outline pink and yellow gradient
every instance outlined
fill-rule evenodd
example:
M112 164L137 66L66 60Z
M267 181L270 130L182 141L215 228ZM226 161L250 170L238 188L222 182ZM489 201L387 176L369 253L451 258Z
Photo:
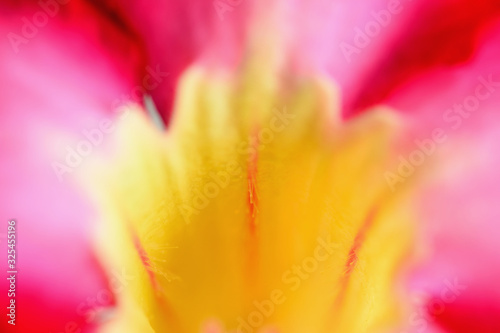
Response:
M275 85L265 75L259 76L259 85L253 87L254 75L247 82L194 67L182 77L170 130L161 134L139 114L132 113L118 135L119 153L108 172L95 178L100 186L95 196L103 206L106 223L101 232L101 242L107 266L117 269L123 267L137 275L130 288L118 298L118 310L123 312L108 330L119 332L131 325L145 324L143 331L162 331L196 332L210 319L219 320L229 332L238 329L238 320L256 310L253 301L267 299L273 289L290 287L286 271L314 253L319 238L334 244L334 250L319 267L302 276L286 295L286 300L254 329L273 327L281 332L372 331L393 323L399 314L396 275L409 257L412 229L411 209L403 190L394 196L380 174L391 165L391 152L398 124L389 110L374 109L355 120L343 124L333 112L338 109L338 97L333 86L318 79ZM128 304L133 304L137 321L127 313ZM201 194L207 202L201 205L196 201ZM284 105L284 110L275 110L275 105ZM278 122L276 112L281 112L282 120Z
M495 0L399 1L400 9L369 43L347 59L339 45L344 42L353 44L354 32L373 20L373 13L388 9L386 1L241 1L221 19L211 1L72 1L59 5L57 14L14 52L11 38L2 39L0 64L1 220L17 219L19 226L19 330L23 332L99 331L106 332L209 332L234 331L255 309L254 301L269 300L273 289L284 290L286 300L253 329L272 332L495 332L499 331L500 296L495 289L500 258L496 243L498 232L498 128L495 110L500 103L499 22L500 7ZM60 183L51 164L65 159L65 145L75 145L83 132L106 118L115 119L115 132ZM429 139L434 128L441 128L448 137L415 173L392 191L383 174L398 169L398 155L407 156L415 149L414 139ZM148 118L140 99L131 100L121 120L116 101L142 83L147 65L170 73L151 94L168 128L159 132ZM24 16L30 18L42 8L36 1L2 1L0 34L20 33ZM308 273L293 292L282 275L314 254L319 239L335 244L335 251ZM454 113L454 122L443 116L457 103L463 103L477 88L479 77L490 79L489 94L472 112ZM443 281L457 279L468 288L437 315L424 306L441 297ZM132 277L113 297L92 307L87 300L112 289L109 276L123 270ZM413 317L412 292L426 295L418 324ZM208 186L217 193L200 206L197 197ZM276 112L287 121L277 124ZM11 329L3 320L0 328ZM89 310L98 314L89 320Z

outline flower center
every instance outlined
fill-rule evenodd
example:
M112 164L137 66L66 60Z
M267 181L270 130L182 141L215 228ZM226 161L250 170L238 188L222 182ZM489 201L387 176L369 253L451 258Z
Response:
M236 80L220 74L193 68L182 78L171 128L159 133L139 112L133 112L124 122L117 138L121 149L113 169L105 178L107 203L103 209L109 221L102 246L102 252L109 267L124 268L136 277L118 298L123 313L134 308L135 314L122 320L131 320L157 332L196 332L204 328L206 332L256 332L270 328L285 333L366 332L389 324L398 318L398 302L394 294L394 274L407 254L411 243L410 218L404 204L408 198L391 192L382 176L393 156L391 148L397 124L388 110L374 109L349 122L340 122L338 114L338 98L332 85L320 79L302 80L285 84Z

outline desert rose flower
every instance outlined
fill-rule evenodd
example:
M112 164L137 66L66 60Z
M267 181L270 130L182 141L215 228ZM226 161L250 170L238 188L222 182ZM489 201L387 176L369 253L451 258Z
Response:
M494 120L500 85L498 5L493 1L219 1L101 2L69 1L2 3L2 73L2 220L16 219L19 226L19 279L17 328L30 332L311 332L497 332L500 297L494 289L500 257L496 244L498 232L496 154L498 126ZM13 328L4 320L0 327Z

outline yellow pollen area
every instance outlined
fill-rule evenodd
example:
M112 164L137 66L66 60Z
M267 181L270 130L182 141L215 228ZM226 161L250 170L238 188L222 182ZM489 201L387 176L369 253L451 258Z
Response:
M398 123L391 111L381 108L368 110L356 119L344 122L339 118L339 96L333 84L321 78L312 78L277 84L267 84L251 78L243 81L198 67L191 67L180 80L172 124L166 132L159 132L137 107L131 107L120 123L116 138L116 153L112 162L99 167L93 189L102 210L103 226L99 233L99 250L108 273L123 272L130 278L116 289L117 307L114 319L102 327L102 332L170 332L174 333L209 332L351 333L376 332L396 324L401 313L398 295L398 274L411 249L412 220L408 194L402 190L392 193L383 176L392 163Z

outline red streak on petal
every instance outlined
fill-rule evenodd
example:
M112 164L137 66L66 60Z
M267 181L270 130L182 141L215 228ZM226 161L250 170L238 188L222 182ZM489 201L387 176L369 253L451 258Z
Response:
M500 17L500 3L496 0L479 0L475 1L463 0L443 0L435 2L423 13L415 17L415 21L411 24L404 36L394 47L391 53L383 63L379 64L370 76L364 81L366 82L351 105L346 106L349 112L360 113L368 107L379 103L390 96L398 87L421 73L439 66L451 66L466 63L478 49L478 37L491 21Z
M162 290L157 280L154 267L151 265L151 261L138 236L136 232L130 227L130 230L132 237L133 242L136 249L146 270L151 283L155 292L155 296L159 306L162 310L161 312L165 315L164 319L169 319L170 323L175 323L171 330L175 331L180 331L180 323L178 317L174 313L172 305L168 302L166 298L161 296L162 294Z
M335 302L334 309L339 309L345 297L352 273L359 259L357 254L359 250L363 244L367 233L373 224L374 218L376 215L377 211L376 207L369 212L363 224L359 230L354 240L348 255L345 265L345 270L344 274L341 279L340 284L340 291L338 296Z
M248 285L253 286L256 279L257 271L258 253L257 222L258 206L259 202L258 197L257 181L258 165L258 148L259 144L258 137L255 130L252 145L253 150L250 157L247 169L247 203L249 210L249 232L250 236L249 243L247 250L249 254L248 259L248 269L247 273ZM251 293L253 288L248 288Z
M156 278L154 270L151 264L151 261L140 240L136 232L132 231L131 230L132 239L135 247L144 266L145 267L151 283L154 289L158 292L159 288L158 282Z
M256 216L258 212L258 205L259 203L257 189L257 168L258 154L259 153L255 152L250 161L247 172L247 181L248 191L247 202L249 209L249 225L251 234L254 235L256 231Z

